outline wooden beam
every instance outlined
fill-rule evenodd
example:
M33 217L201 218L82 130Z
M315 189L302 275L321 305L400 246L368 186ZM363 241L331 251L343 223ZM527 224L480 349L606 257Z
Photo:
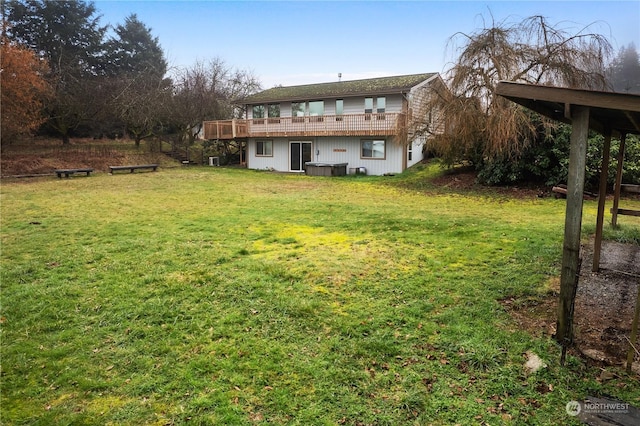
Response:
M617 211L617 214L620 215L626 215L640 217L640 210L623 209L619 208Z
M626 367L627 373L631 374L632 370L632 366L636 349L635 345L637 341L638 326L640 319L640 285L638 289L634 314L629 342L629 346L627 354L627 358Z
M604 137L603 156L601 165L600 180L598 204L596 230L594 245L594 252L593 257L592 272L599 272L600 257L602 244L604 217L606 198L608 172L608 168L610 155L611 139L611 129L607 129Z
M583 197L586 163L586 155L589 124L589 108L578 105L572 105L572 132L570 142L570 152L564 239L559 300L558 305L556 334L555 338L563 347L563 355L572 341L572 321L576 287L580 261L580 242L583 206Z

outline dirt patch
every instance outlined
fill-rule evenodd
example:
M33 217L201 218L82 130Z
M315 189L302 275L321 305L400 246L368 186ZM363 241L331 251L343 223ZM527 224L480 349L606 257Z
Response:
M162 153L138 151L129 146L117 148L114 143L90 140L74 140L69 144L64 146L58 141L37 139L30 142L2 147L2 155L0 156L1 176L5 177L31 175L50 175L57 169L76 168L92 168L97 172L107 172L110 165L158 163L162 164L173 163L171 159ZM132 141L129 145L133 145Z
M601 253L600 272L592 272L593 248L593 239L587 244L583 245L581 254L583 259L576 297L574 316L576 348L582 353L594 359L617 365L624 361L629 347L629 340L640 279L640 246L636 245L604 241ZM638 348L638 341L633 344ZM635 361L640 361L637 355Z
M593 239L582 246L581 251L582 261L579 281L576 295L574 317L574 352L601 364L618 365L625 363L629 344L629 340L640 278L640 246L609 241L603 241L601 255L600 272L591 272L593 259ZM503 304L519 326L537 337L552 337L555 333L558 299L559 279L555 279L550 288L550 293L545 297L522 301L510 299L504 300ZM634 362L640 362L640 358L637 354ZM635 346L640 348L640 338Z
M536 185L528 186L499 186L491 187L480 184L477 180L477 172L471 167L459 167L446 172L433 180L433 184L440 187L462 192L472 191L476 193L498 194L521 199L528 198L539 198L553 195L550 188Z

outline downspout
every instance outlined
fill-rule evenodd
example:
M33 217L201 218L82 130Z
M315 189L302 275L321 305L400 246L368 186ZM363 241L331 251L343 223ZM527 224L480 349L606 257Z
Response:
M406 143L402 143L403 147L402 171L405 171L407 169L408 159L407 160L408 152L408 144L413 142L408 140L408 121L409 99L405 92L401 92L403 99L403 104L402 113L405 125L401 126L402 131L407 132L406 136L404 135L400 135L401 140L406 140Z

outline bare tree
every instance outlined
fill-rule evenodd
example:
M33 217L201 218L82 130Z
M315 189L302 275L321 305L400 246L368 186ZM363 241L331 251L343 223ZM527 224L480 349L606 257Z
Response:
M175 77L171 119L174 127L178 133L179 141L189 147L191 146L202 129L202 123L206 120L227 119L234 118L234 101L258 90L260 86L256 78L246 71L232 70L220 59L214 59L207 63L198 62L190 68L184 70Z
M537 84L605 90L605 62L611 51L611 46L604 36L589 31L589 25L576 33L553 26L543 16L533 16L514 24L505 22L495 23L472 34L457 33L450 40L450 46L462 39L459 56L448 72L447 88L435 87L427 109L436 111L446 124L445 134L433 137L431 147L449 163L471 158L474 154L486 157L499 156L517 156L540 135L540 126L532 122L530 112L496 95L495 90L497 83L502 80ZM433 133L433 126L418 125L423 133Z

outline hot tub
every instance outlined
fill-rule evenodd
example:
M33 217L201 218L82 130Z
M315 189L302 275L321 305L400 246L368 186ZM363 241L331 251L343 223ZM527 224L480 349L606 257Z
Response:
M346 176L347 167L348 163L335 163L313 162L308 162L304 164L306 165L305 171L307 175L314 176Z

